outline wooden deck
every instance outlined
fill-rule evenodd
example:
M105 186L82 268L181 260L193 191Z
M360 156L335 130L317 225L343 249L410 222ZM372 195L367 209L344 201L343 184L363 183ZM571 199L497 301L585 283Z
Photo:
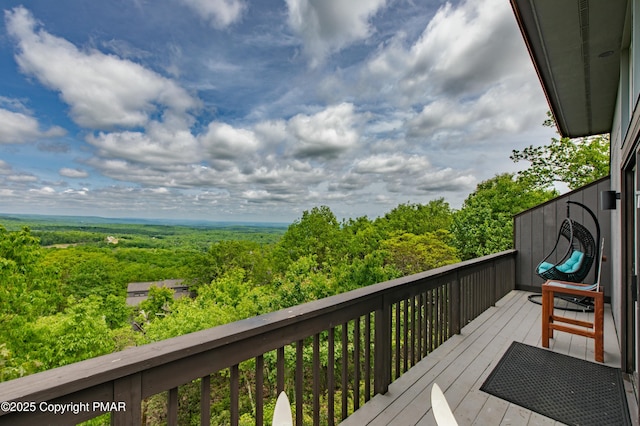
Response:
M346 425L436 425L435 420L431 411L430 394L431 386L435 381L441 387L460 425L560 425L560 423L480 391L480 387L498 362L513 340L541 347L541 307L528 301L529 292L513 291L486 312L463 328L461 334L454 336L391 384L387 394L376 396L342 423ZM551 350L592 361L594 357L594 344L592 339L556 331L551 343ZM610 308L607 304L605 310L605 364L615 367L620 367L620 353ZM637 407L633 402L631 384L626 381L632 421L637 424ZM575 313L576 317L591 314Z

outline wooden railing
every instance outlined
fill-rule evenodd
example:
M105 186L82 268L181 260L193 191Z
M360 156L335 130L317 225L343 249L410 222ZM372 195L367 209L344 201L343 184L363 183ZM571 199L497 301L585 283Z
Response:
M0 384L0 424L20 425L49 424L75 424L110 412L110 423L118 425L137 425L143 423L181 424L199 417L201 425L209 425L212 404L225 404L229 417L223 422L236 425L250 417L258 425L270 422L269 412L280 390L286 390L292 400L296 424L335 424L346 417L377 393L385 393L390 383L515 287L515 251L511 250L367 287L271 313L76 363ZM188 388L199 397L199 414L181 390ZM222 379L229 384L223 396L212 393L212 385L217 390ZM150 418L150 410L156 413L160 404L161 416ZM240 401L249 399L250 405L240 405Z

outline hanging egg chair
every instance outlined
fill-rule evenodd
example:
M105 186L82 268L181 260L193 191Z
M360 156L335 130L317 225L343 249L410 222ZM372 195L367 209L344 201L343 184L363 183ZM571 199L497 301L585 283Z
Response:
M585 279L599 253L599 249L596 242L600 240L600 228L597 219L591 210L581 203L567 201L567 217L562 223L553 249L540 263L536 269L537 275L546 280L556 280L580 283ZM570 218L569 204L576 204L584 208L591 215L595 223L598 236L596 240L584 225ZM566 243L567 247L564 253L562 248ZM551 263L549 259L560 259Z

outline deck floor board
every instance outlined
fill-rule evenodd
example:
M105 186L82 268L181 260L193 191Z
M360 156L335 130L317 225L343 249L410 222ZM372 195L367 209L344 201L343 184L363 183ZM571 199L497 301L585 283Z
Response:
M478 390L512 342L516 341L541 347L541 329L540 306L530 302L527 297L532 293L512 291L492 307L462 329L461 333L451 338L391 384L386 395L377 395L344 421L342 425L435 425L435 419L431 410L430 391L433 383L439 383L460 425L562 425L553 420ZM592 361L594 356L593 339L556 331L551 343L551 350ZM605 309L605 365L620 367L620 354L609 304ZM632 419L636 419L637 406L631 407ZM593 314L571 313L575 318Z

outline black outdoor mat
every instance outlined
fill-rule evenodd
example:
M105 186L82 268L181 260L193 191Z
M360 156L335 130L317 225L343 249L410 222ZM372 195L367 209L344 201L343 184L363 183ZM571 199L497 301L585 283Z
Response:
M480 389L495 396L558 421L571 425L631 425L621 370L568 356L514 341Z

